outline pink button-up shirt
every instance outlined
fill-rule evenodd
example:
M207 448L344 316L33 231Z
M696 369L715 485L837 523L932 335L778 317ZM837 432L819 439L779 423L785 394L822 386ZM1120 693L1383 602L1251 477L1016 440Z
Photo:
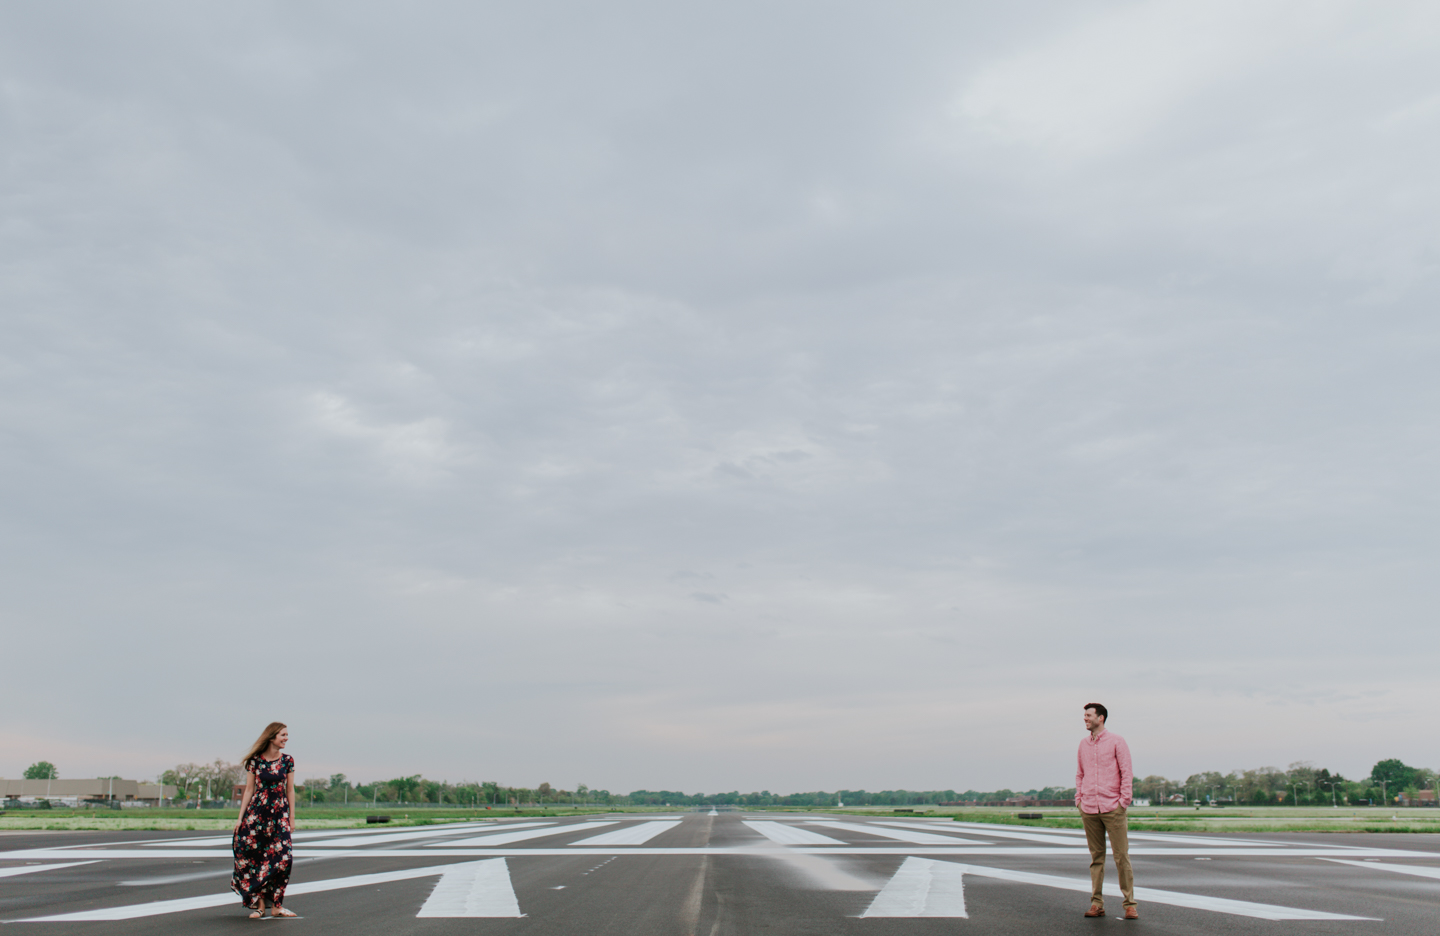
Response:
M1076 805L1085 813L1094 814L1108 812L1120 807L1128 807L1132 800L1133 771L1128 746L1122 737L1102 729L1097 737L1085 736L1080 742L1077 759L1076 790Z

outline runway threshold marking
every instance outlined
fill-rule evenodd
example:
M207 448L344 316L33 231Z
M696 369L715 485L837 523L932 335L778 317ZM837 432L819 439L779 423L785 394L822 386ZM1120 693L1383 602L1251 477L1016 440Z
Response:
M451 841L433 843L426 847L458 847L475 846L484 847L500 845L561 834L571 831L586 831L605 825L614 825L616 821L605 821L579 825L555 825L547 828L526 830L517 832L502 832L480 837Z
M430 828L400 832L381 832L373 829L355 830L309 830L292 833L292 840L306 840L309 846L330 847L334 844L343 844L349 847L350 843L335 843L307 840L314 839L326 839L358 835L365 836L363 841L370 844L430 837L441 837L472 833L480 827L473 823L453 826ZM144 843L143 847L156 848L169 848L219 846L231 846L233 837L228 835L221 837L174 839Z
M340 878L294 884L287 888L286 897L440 875L455 874L452 884L437 906L442 909L452 909L457 905L452 891L464 889L466 906L473 897L477 907L500 908L503 904L498 871L504 874L503 886L514 900L514 893L503 857L480 861L357 875ZM219 894L159 901L23 919L14 922L68 922L125 920L238 904L240 899L231 891ZM519 916L517 904L515 913L451 913L436 911L427 916ZM498 861L500 865L481 872L466 870L476 865L491 865Z
M1440 879L1440 868L1428 866L1391 864L1382 862L1366 861L1360 861L1323 857L1321 860L1370 869L1377 869L1391 872L1435 879Z
M434 889L416 916L428 918L459 918L463 917L514 918L523 917L504 857L449 866L442 874Z
M968 918L964 897L963 882L964 866L956 864L911 856L907 858L861 916L865 918L928 917Z
M0 878L29 874L96 863L102 859L91 859L93 860L49 864L45 865L21 866L0 869Z
M1135 887L1135 896L1138 903L1155 903L1276 921L1287 920L1379 920L1375 918L1316 911L1143 887ZM1087 880L1006 869L990 868L956 863L957 867L967 874L1087 893L1091 893L1091 883ZM1113 897L1123 897L1118 885L1106 884L1104 894Z
M680 825L680 820L642 822L570 843L570 847L581 846L640 845L659 835Z
M981 841L938 834L907 828L881 828L874 824L851 823L839 821L816 820L806 824L846 831L857 832L879 837L919 844L941 845L954 844L985 846L992 844Z
M836 845L843 846L848 844L839 840L775 821L759 820L742 820L743 824L775 843L785 845Z

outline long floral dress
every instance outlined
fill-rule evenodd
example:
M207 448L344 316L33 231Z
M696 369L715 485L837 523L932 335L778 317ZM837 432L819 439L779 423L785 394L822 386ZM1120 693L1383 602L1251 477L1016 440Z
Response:
M283 753L277 761L267 761L257 756L244 766L255 776L255 790L233 838L234 869L231 886L247 908L259 909L262 897L273 906L282 905L292 866L292 845L286 780L294 771L294 759Z

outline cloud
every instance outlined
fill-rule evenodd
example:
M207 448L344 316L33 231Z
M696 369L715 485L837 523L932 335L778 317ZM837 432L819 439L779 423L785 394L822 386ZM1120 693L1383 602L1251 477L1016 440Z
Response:
M449 438L449 427L444 419L432 416L404 423L384 423L368 421L362 416L353 403L340 394L328 391L317 391L309 396L308 402L314 424L320 432L339 439L352 440L364 448L386 474L404 482L423 483L448 477L453 467L465 459Z
M275 716L291 723L303 771L692 788L1023 787L1065 780L1077 702L1105 696L1153 773L1308 760L1355 774L1383 755L1425 762L1414 720L1429 682L1437 454L1434 309L1440 259L1435 13L1429 5L1112 3L1011 8L922 3L815 10L801 4L702 8L244 6L217 17L177 7L98 10L83 22L40 5L0 12L0 131L6 142L0 288L0 616L25 667L9 675L27 723L11 773L44 756L70 777L225 756ZM285 692L251 700L239 687L269 653ZM1198 711L1239 727L1178 744L1173 725ZM142 712L116 740L96 706ZM973 732L965 748L939 744L960 722Z

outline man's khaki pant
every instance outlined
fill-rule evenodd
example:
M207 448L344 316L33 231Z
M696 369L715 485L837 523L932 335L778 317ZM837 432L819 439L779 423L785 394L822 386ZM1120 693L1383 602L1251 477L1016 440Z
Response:
M1120 888L1124 898L1123 905L1128 908L1137 905L1134 896L1133 876L1128 851L1127 817L1124 808L1118 808L1109 812L1096 814L1082 813L1083 824L1091 857L1092 903L1103 907L1103 884L1107 832L1109 837L1111 850L1118 875Z

